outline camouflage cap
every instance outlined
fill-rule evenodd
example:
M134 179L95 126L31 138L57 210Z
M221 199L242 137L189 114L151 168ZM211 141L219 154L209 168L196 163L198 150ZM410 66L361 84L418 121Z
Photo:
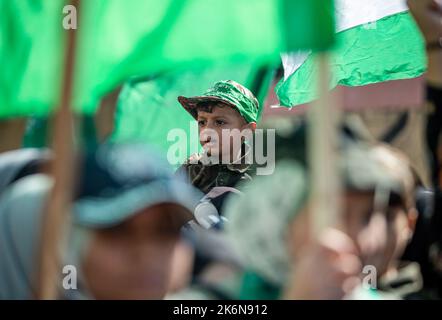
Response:
M362 146L364 145L350 147L343 151L340 167L344 177L345 188L349 190L368 191L372 191L380 189L397 195L409 205L411 200L415 181L409 160L401 152L383 144L379 144L374 146Z
M197 115L196 110L197 105L202 102L206 102L210 101L223 103L237 109L241 116L245 119L247 123L257 122L259 110L259 103L251 91L233 80L224 80L218 82L211 88L206 91L203 95L199 96L189 97L179 96L178 100L183 107L196 119Z

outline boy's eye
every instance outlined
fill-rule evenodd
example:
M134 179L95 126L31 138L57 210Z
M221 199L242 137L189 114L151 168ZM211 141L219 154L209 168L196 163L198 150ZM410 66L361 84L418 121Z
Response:
M199 126L204 126L205 124L205 120L199 120L198 123Z
M224 125L227 123L223 120L216 120L216 125L222 126L220 125Z

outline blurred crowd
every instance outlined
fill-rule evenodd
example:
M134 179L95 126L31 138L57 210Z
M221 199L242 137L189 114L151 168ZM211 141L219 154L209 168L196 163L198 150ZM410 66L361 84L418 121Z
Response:
M75 159L78 164L69 216L69 227L60 242L60 258L58 298L65 299L392 299L440 299L442 295L442 71L442 9L433 1L409 0L409 7L427 42L428 70L426 76L426 102L429 107L425 117L422 137L424 154L414 155L415 145L380 142L368 133L367 125L350 117L343 117L338 127L338 142L335 150L340 183L338 216L323 218L329 222L318 230L315 204L311 199L312 170L309 158L308 132L310 124L305 115L258 120L259 103L252 92L234 80L221 80L200 96L176 98L198 123L202 153L193 155L175 171L155 148L140 144L118 144L108 142L82 149ZM23 148L0 153L0 299L31 299L37 297L38 260L41 254L40 241L48 203L55 182L48 172L56 157L51 149ZM246 133L258 129L276 129L274 150L276 162L274 173L267 175L257 175L258 164L247 161L251 151ZM241 143L227 143L221 130L237 130L228 138ZM273 146L267 146L267 152L273 152Z

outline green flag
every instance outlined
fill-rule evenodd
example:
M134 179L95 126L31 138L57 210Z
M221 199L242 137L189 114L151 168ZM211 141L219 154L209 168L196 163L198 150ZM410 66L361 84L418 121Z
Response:
M63 1L55 0L50 1L36 0L0 0L0 112L0 118L33 114L38 115L45 115L57 105L60 88L60 81L62 77L62 60L63 56L62 33L62 17Z
M332 0L164 0L80 0L81 4L78 12L76 60L73 106L79 112L94 113L101 97L132 76L152 75L185 64L193 66L211 61L238 62L253 58L265 63L276 63L279 52L300 48L323 49L329 46L333 40ZM68 10L63 12L64 0L0 0L2 14L8 13L7 22L2 19L0 34L0 56L2 61L13 61L6 76L1 74L0 117L27 115L43 115L53 109L58 101L64 54L62 46L66 33L63 28L75 13ZM21 42L27 45L17 47Z
M331 73L330 88L334 88L336 85L357 86L392 80L415 78L425 73L426 65L424 43L420 33L413 19L407 11L408 9L403 0L391 0L387 3L380 0L336 0L338 22L337 26L336 45L331 52ZM282 106L290 107L309 102L317 97L316 89L317 79L316 81L317 67L313 54L302 52L283 56L284 76L275 89Z

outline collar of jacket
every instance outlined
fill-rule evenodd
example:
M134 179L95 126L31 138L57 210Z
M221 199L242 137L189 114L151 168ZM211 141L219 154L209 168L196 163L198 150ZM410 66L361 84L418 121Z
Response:
M240 152L241 156L236 160L230 164L226 164L225 166L228 170L236 172L243 173L247 171L251 167L251 163L247 163L248 157L252 156L251 155L251 147L246 144L243 144L243 147ZM193 154L186 162L187 165L192 164L200 164L210 167L210 166L221 165L216 163L204 163L209 162L202 159L206 156L203 154Z

